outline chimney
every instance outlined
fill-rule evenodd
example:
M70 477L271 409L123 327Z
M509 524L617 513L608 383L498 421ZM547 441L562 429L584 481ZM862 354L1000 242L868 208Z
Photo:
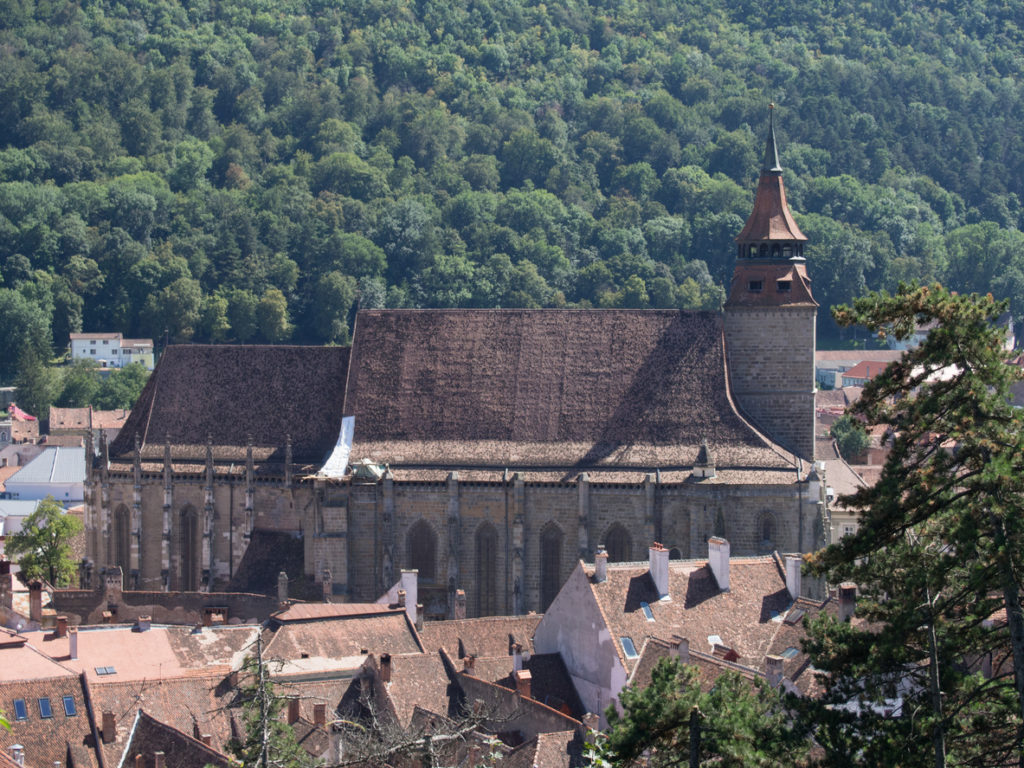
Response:
M24 757L24 747L20 744L14 744L9 747L12 760L20 766L24 766L25 762Z
M765 659L767 681L772 688L778 688L781 684L783 673L783 666L784 660L781 656L767 655Z
M286 721L288 725L293 725L299 720L300 714L300 701L298 697L289 697L287 701L287 712Z
M41 624L42 620L42 582L38 580L33 580L29 585L30 598L29 613L29 619L37 624Z
M137 753L134 758L134 768L145 768L145 764L143 755L141 753Z
M649 566L650 574L660 599L665 599L669 597L669 551L656 541L649 549Z
M462 671L472 674L474 670L475 656L471 654L467 654L463 659L464 663L464 670Z
M849 622L855 614L857 586L852 582L842 582L838 588L838 620L841 622Z
M588 733L591 732L595 733L599 730L600 720L599 716L596 713L588 712L582 716L582 722Z
M78 630L75 626L68 629L69 649L69 655L71 660L77 660L78 656Z
M151 615L144 615L138 618L137 622L138 632L144 632L149 631L151 627Z
M595 556L595 566L594 579L595 583L601 583L607 580L607 576L608 554L603 546L600 546Z
M790 555L785 557L786 577L786 583L790 596L795 600L800 597L801 587L801 574L802 558L798 556Z
M423 604L416 604L415 609L415 626L418 631L422 631L424 626L423 609Z
M670 649L670 657L677 658L680 664L689 664L689 642L687 638L682 638L678 636L673 636L677 643Z
M382 653L380 657L380 678L383 683L391 683L392 667L392 661L390 653Z
M277 587L278 589L278 602L283 603L287 601L288 597L288 577L285 571L280 571L278 575Z
M212 734L200 734L200 740L204 745L208 747L212 747Z
M519 670L514 675L516 686L516 691L521 698L531 698L532 674L527 670Z
M400 582L401 588L405 590L406 594L406 600L405 605L407 614L411 623L415 625L419 629L422 625L418 623L421 606L418 605L418 570L403 570L401 572Z
M327 603L331 602L331 597L333 594L333 578L330 569L324 568L321 575L322 593L323 602Z
M407 595L406 590L400 588L397 592L397 599L398 605L404 609L407 604Z
M729 573L730 545L726 539L716 536L709 539L709 565L721 591L729 591Z
M62 638L67 635L68 625L68 619L66 615L61 615L56 617L56 625L55 636L58 638Z
M466 618L466 597L465 590L459 588L455 593L453 609L453 618L457 620L464 619Z
M522 648L521 644L516 643L513 647L513 673L517 672L523 669L523 661Z
M154 768L165 768L165 753L162 751L155 751L153 754L153 762Z
M326 704L322 703L316 703L314 706L314 724L321 727L326 725Z
M116 720L113 712L105 711L102 714L102 719L101 736L103 743L108 744L113 743L116 739Z

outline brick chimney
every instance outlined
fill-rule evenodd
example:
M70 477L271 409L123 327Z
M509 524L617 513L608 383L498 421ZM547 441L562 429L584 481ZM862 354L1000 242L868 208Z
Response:
M144 615L138 617L137 623L137 627L139 632L145 632L150 630L151 626L151 615Z
M321 727L326 725L326 704L322 703L316 703L314 706L314 724Z
M419 619L421 608L418 604L418 570L403 570L401 572L400 581L401 589L404 589L406 593L406 600L405 605L407 614L411 623L420 628Z
M415 609L415 626L418 631L422 631L424 626L424 613L422 604L416 604Z
M392 667L392 659L390 653L382 653L380 657L380 678L383 683L391 683Z
M407 594L405 589L399 589L397 592L397 602L399 606L405 609L407 604Z
M62 638L67 635L68 625L68 619L66 615L60 615L56 617L56 622L55 637Z
M134 768L145 768L145 764L144 757L141 753L137 753L134 757Z
M796 600L800 596L801 588L801 574L802 558L794 555L790 555L785 557L786 581L787 588L792 599Z
M594 579L595 583L601 583L607 580L607 576L608 554L602 545L595 555L595 566Z
M463 660L464 664L464 668L463 671L472 674L474 670L475 660L475 656L471 654L465 655Z
M852 582L842 582L838 588L838 620L841 622L849 622L855 614L857 586Z
M78 656L78 630L75 626L68 629L69 649L69 655L71 660L77 660Z
M784 660L781 656L767 655L765 659L766 673L767 681L772 688L778 688L781 684L783 673L783 666Z
M689 664L689 639L675 636L676 643L670 650L669 655L673 658L677 658L680 664Z
M531 698L532 676L529 670L518 670L514 675L516 686L516 690L519 696L523 698Z
M288 577L285 571L280 571L278 575L277 585L278 595L278 602L283 603L287 601L288 597Z
M289 697L287 701L287 710L286 721L288 725L292 725L298 721L300 716L300 701L298 697Z
M464 619L466 618L466 594L464 589L458 589L455 593L453 608L453 618L457 620Z
M154 768L165 768L165 753L162 751L155 751L153 754L153 762Z
M29 620L38 624L42 624L42 582L38 580L34 580L29 583Z
M208 747L212 747L212 734L201 734L199 738L204 745Z
M649 571L660 599L669 598L669 552L657 541L649 549Z
M730 543L725 539L717 536L709 538L709 565L721 591L729 591L729 577Z
M103 743L108 744L113 743L116 739L116 720L113 712L105 711L102 714L101 736Z

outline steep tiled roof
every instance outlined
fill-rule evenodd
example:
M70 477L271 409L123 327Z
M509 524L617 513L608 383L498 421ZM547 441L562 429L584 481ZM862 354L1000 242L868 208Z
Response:
M191 345L167 347L110 451L112 457L131 457L137 433L145 456L162 461L164 442L171 441L176 458L204 459L208 435L216 447L228 447L230 451L217 450L215 456L244 460L246 444L251 435L255 446L271 449L277 461L283 461L287 435L291 435L294 461L315 463L323 460L338 438L349 351L346 347L226 346Z
M857 365L841 374L843 378L860 379L871 379L883 372L888 367L889 362L885 361L865 360L858 363Z
M605 468L690 466L703 438L709 440L721 466L776 467L789 461L739 417L727 393L721 317L714 313L616 310L373 310L358 313L345 413L355 416L354 458L368 457L391 466Z
M123 758L119 765L134 766L135 755L142 755L144 768L154 768L155 764L154 756L156 752L164 752L166 763L177 768L203 768L208 765L226 768L234 764L231 758L218 750L207 746L193 736L156 719L140 708L132 728L130 739L122 751Z
M461 658L465 653L483 657L510 656L510 642L519 643L528 653L533 651L533 635L542 617L538 614L520 616L490 617L484 618L427 622L420 634L425 649L432 651L442 647L453 658Z
M586 712L579 698L570 676L560 655L556 653L547 654L531 654L523 660L523 668L532 674L532 697L548 706L578 719ZM517 689L513 674L513 658L505 656L474 660L473 675L488 680L511 690Z
M55 763L66 764L69 747L86 749L76 750L76 756L88 760L83 768L95 768L97 764L91 736L91 725L88 718L80 676L69 674L61 677L19 682L5 682L0 688L0 707L10 721L10 730L0 728L0 750L7 752L12 744L22 744L25 748L25 764L34 767L51 766ZM19 699L25 701L27 718L23 720L16 720L14 702ZM47 698L52 717L42 718L39 703L40 698ZM72 715L66 714L63 699L70 696L73 703Z
M287 661L304 660L311 664L317 660L340 660L360 656L366 652L415 653L422 652L415 630L402 609L390 609L386 606L373 605L371 610L361 605L343 604L308 604L291 606L284 614L274 614L276 628L272 630L266 653L271 657ZM282 617L293 616L282 623Z
M91 425L91 407L79 408L64 408L53 406L50 410L49 420L50 426L50 430L73 429L88 429Z
M412 655L392 655L391 660L392 669L390 683L385 684L387 695L391 700L400 724L404 727L408 727L417 706L438 715L448 716L453 705L451 698L451 681L440 652Z
M583 753L583 742L573 730L540 734L517 747L501 761L502 768L574 768L585 764Z
M660 600L646 563L609 564L606 581L590 585L606 619L611 635L621 650L621 637L630 638L639 653L648 637L670 637L674 634L689 639L692 650L712 652L711 638L717 635L723 645L736 651L742 664L756 666L761 664L781 626L781 618L793 602L788 592L781 564L774 556L761 557L735 557L730 559L729 592L721 592L707 561L671 561L669 565L669 600ZM622 653L627 672L631 672L637 661ZM647 619L641 603L647 603L654 618L653 622ZM592 566L584 571L592 575Z

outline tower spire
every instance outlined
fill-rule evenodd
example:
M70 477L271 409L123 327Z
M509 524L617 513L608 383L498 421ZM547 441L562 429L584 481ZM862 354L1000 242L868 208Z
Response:
M766 142L765 152L761 171L763 173L782 174L782 168L779 159L773 119L775 106L773 102L769 104L769 130Z

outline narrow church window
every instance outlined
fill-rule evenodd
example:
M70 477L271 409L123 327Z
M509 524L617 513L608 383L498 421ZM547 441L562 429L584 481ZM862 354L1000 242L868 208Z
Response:
M123 576L127 578L129 574L130 558L130 514L128 508L122 504L114 512L114 543L113 562L122 569Z
M497 577L497 533L492 525L485 523L478 529L476 537L476 553L477 575L476 583L477 595L477 615L482 617L498 614L497 597L498 590Z
M407 560L410 568L418 570L419 579L423 581L432 582L436 579L436 537L430 526L424 520L420 520L409 529L407 536Z
M563 540L563 535L560 529L554 525L549 525L541 532L540 547L540 610L547 610L561 587L561 555Z
M181 591L197 591L198 587L199 553L199 532L198 514L193 507L189 506L181 511L179 526L179 541L180 575L179 587Z
M632 545L631 536L622 524L615 523L608 531L605 537L605 547L609 558L609 562L627 562L632 560Z
M788 259L792 257L792 246L789 244L785 244L782 249L782 254L784 258Z
M680 549L674 547L670 549L669 560L678 560L682 559L682 554Z
M766 514L762 517L761 524L762 543L769 544L774 541L774 524L771 515Z

